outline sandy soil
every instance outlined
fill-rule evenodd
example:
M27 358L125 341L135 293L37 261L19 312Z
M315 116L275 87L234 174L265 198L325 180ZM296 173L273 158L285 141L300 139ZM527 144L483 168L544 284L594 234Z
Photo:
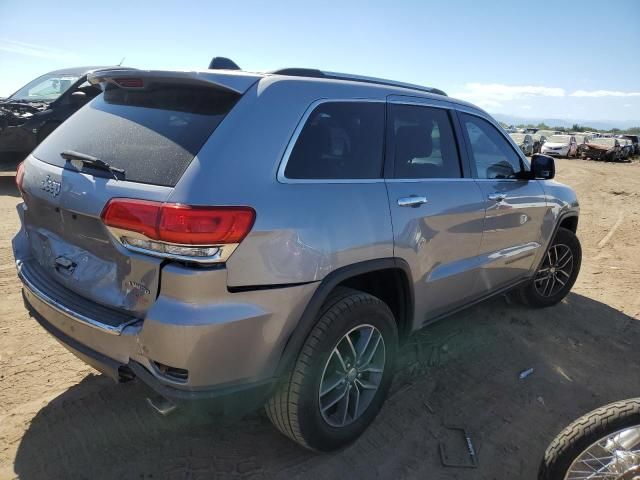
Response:
M576 188L583 209L578 232L584 248L583 268L573 292L561 305L542 311L529 311L500 297L422 330L403 350L402 368L395 381L392 395L374 424L358 442L338 454L317 456L301 449L277 433L260 411L232 423L215 421L209 416L191 412L160 418L146 406L142 386L133 382L118 386L77 360L39 327L24 311L9 244L18 224L14 208L19 201L11 177L0 177L0 468L0 478L180 478L340 478L533 479L541 454L554 435L571 420L603 403L639 395L640 293L640 163L611 164L574 160L558 160L558 179ZM451 424L466 427L478 452L478 469L444 468L439 459L439 443L444 442L452 458L464 459L464 449L455 435L444 427ZM517 374L530 366L536 370L522 381Z

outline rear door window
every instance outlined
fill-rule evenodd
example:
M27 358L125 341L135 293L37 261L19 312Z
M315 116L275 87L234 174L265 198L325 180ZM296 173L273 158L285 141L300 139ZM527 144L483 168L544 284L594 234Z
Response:
M444 109L414 105L389 104L389 120L390 144L394 160L394 178L399 179L460 178L462 174L457 146L448 112Z
M73 115L52 133L33 153L39 160L70 169L75 169L60 156L62 151L71 150L96 157L115 167L125 170L124 180L166 186L175 186L187 167L215 129L236 103L239 95L207 87L172 85L160 85L143 90L131 90L114 87L107 90ZM85 166L82 170L97 176L110 176L108 172L94 170Z
M292 179L374 179L382 177L384 121L384 102L328 102L318 105L310 114L290 154L285 169L285 177Z

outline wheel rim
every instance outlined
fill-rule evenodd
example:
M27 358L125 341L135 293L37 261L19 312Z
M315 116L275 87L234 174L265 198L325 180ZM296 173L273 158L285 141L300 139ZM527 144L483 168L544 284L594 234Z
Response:
M565 475L564 480L635 480L640 479L640 426L633 426L618 431L604 437L587 448L573 461Z
M334 427L344 427L359 418L366 410L375 396L382 380L385 364L385 344L381 333L377 328L368 324L354 327L338 341L332 351L324 367L320 383L319 394L319 405L321 414L326 423Z
M554 244L549 250L546 255L542 266L538 271L534 280L534 283L537 293L543 297L552 297L562 290L570 279L573 271L573 254L569 246L562 244Z

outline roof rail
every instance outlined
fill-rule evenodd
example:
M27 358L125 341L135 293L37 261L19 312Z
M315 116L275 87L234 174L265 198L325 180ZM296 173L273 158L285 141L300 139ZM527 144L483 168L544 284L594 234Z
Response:
M293 76L352 81L382 85L399 87L416 90L424 92L447 96L445 92L436 88L428 87L407 83L373 77L364 76L341 73L321 71L317 69L299 68L286 68L270 72L272 74Z

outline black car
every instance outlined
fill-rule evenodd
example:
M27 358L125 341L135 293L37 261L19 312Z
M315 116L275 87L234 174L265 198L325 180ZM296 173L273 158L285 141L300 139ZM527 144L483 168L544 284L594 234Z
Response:
M638 135L623 135L623 137L628 139L631 140L632 144L633 144L634 150L633 154L636 155L640 154L640 145L639 140L640 142L640 136Z
M41 76L32 81L7 98L0 99L0 163L5 165L21 159L32 150L58 126L88 101L101 93L100 89L87 82L87 74L109 67L78 67L54 71Z

